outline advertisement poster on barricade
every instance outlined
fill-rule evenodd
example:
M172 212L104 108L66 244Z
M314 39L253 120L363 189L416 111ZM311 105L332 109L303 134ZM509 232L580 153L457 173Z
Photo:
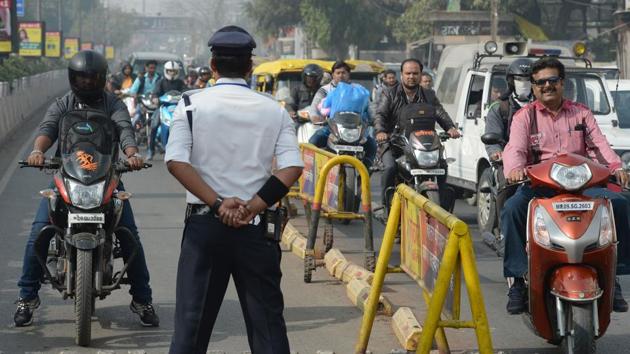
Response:
M79 46L80 40L81 39L74 37L70 38L64 38L64 57L65 59L69 59L73 57L79 50Z
M12 35L11 6L11 1L7 0L0 0L0 53L11 53L13 48L12 43Z
M430 294L434 291L441 262L449 235L449 229L412 202L403 199L401 217L401 266L403 270L418 282L420 286ZM443 310L444 317L453 318L455 286L455 280L453 276L449 283L449 288Z
M340 165L336 165L338 166L333 167L328 174L326 182L326 186L323 201L323 205L326 205L332 209L339 210L338 200L339 192L339 169Z
M45 50L45 56L48 57L59 58L62 54L62 46L61 48L62 40L62 36L61 32L45 32L45 41L46 45Z
M39 57L43 56L45 42L44 33L44 22L20 22L18 26L19 28L18 32L19 38L19 55L23 57Z
M113 46L109 45L108 45L106 46L105 47L105 56L107 60L113 60L115 57L115 51Z
M310 196L314 196L315 182L316 171L315 158L315 151L307 149L302 149L302 157L304 165L303 171L302 175L300 179L300 191L305 194Z
M93 43L91 42L81 42L80 49L83 50L89 50L93 49Z

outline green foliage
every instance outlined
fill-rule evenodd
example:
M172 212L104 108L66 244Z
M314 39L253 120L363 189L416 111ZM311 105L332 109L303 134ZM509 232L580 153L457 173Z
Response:
M301 0L253 0L245 5L246 14L254 21L257 32L265 36L273 36L277 35L279 29L283 27L295 25L301 21L301 17L299 9Z
M5 59L0 62L0 82L6 81L9 82L19 78L62 68L65 66L63 61L59 59L42 58L38 59L33 59L14 56L8 57L10 58Z
M431 11L440 10L445 10L448 3L448 1L442 0L419 0L412 4L399 19L391 18L387 22L391 26L394 37L401 42L410 42L424 38L432 34L432 30L427 13Z

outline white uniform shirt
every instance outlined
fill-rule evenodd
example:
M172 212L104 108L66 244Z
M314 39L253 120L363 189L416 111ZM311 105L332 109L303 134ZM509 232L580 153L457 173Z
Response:
M175 110L164 160L182 162L191 164L210 187L224 198L237 197L246 201L252 198L270 177L273 157L277 159L277 169L303 166L293 123L285 109L269 96L249 89L244 79L220 78L214 86L190 95L191 106L186 107L182 99ZM191 134L186 113L187 108L193 112L193 133ZM191 193L187 192L187 203L205 204Z

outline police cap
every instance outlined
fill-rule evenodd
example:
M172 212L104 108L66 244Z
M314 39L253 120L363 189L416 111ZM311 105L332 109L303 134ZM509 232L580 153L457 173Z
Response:
M255 47L256 49L256 43L250 34L239 26L225 26L213 34L208 43L208 45L211 49L212 53L221 54L219 55L241 56L250 55Z

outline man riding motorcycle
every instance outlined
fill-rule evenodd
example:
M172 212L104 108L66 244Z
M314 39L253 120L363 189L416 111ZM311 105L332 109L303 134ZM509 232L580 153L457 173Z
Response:
M110 116L117 127L121 147L127 158L127 162L132 169L141 169L145 163L138 153L128 111L124 104L114 94L104 92L107 70L107 62L101 54L91 50L84 50L73 56L68 65L68 72L71 91L50 105L43 120L40 124L33 150L28 157L27 161L30 166L42 166L45 161L45 153L58 138L59 127L67 112L85 109L99 110ZM41 229L50 224L47 199L43 197L37 210L26 246L21 277L18 283L20 290L14 320L16 327L29 326L32 322L33 311L41 305L38 294L43 276L43 271L35 255L34 243ZM159 319L152 305L152 291L149 285L149 275L143 249L140 243L137 229L129 201L125 199L120 224L126 227L133 233L139 246L136 256L129 265L128 272L131 287L129 291L133 298L130 307L133 312L139 315L143 326L159 326ZM129 258L134 246L121 239L122 255L125 260ZM118 190L125 190L121 181L118 186ZM56 152L56 156L60 156L59 147ZM46 252L40 257L46 259Z
M195 88L198 89L209 87L212 85L208 82L212 79L212 72L210 68L206 66L199 68L199 77L195 85Z
M160 79L160 75L156 73L157 61L153 60L148 60L145 65L145 74L136 78L133 84L128 92L131 95L150 95L153 91L159 79ZM138 103L137 106L136 113L132 120L132 126L142 117L141 103Z
M292 119L296 119L298 111L310 106L316 94L320 88L320 83L324 75L324 71L318 64L307 64L302 71L302 84L298 86L292 87L290 95L291 99L287 106L287 109Z
M164 77L159 80L155 86L153 93L153 100L155 104L159 104L159 97L172 90L182 92L186 91L187 87L183 80L178 78L179 76L180 67L178 63L174 61L167 61L164 66ZM155 152L155 142L158 128L160 123L159 116L159 108L153 114L151 121L151 130L148 147L148 160L152 160Z
M385 91L377 105L375 112L375 124L376 140L380 143L386 142L391 134L395 132L395 128L398 124L402 107L408 104L421 102L436 106L436 118L439 125L448 133L451 138L459 138L460 134L455 125L437 98L434 91L422 88L419 84L423 67L419 60L411 58L403 61L401 65L401 84ZM394 186L397 169L396 160L401 154L390 148L386 148L381 158L384 166L384 170L381 178L382 192L382 204L387 206L386 193L387 189Z
M587 156L607 166L622 186L627 186L628 175L621 167L621 160L611 148L606 138L602 133L591 111L584 105L563 98L565 70L563 65L557 58L545 57L534 63L531 69L531 80L536 101L526 105L514 115L510 129L510 138L503 154L504 174L509 184L525 180L525 167L550 158L559 153L571 153ZM514 279L508 294L509 299L506 309L511 314L519 314L526 310L527 302L527 291L524 278L527 272L528 265L525 241L528 204L533 197L550 197L556 194L553 190L542 188L533 189L527 185L522 185L506 203L501 213L501 222L502 232L505 236L504 277ZM627 238L630 233L630 206L625 198L607 189L599 187L587 189L584 194L591 197L606 197L612 201L617 235L620 241L617 252L617 274L630 274L630 246ZM624 312L628 311L628 305L624 299L618 281L615 281L613 312ZM530 277L539 276L532 273Z
M350 75L351 69L349 65L342 61L336 61L332 68L332 81L318 90L314 97L309 110L311 121L316 122L320 122L326 119L326 115L321 112L321 105L326 97L337 87L340 82L350 83ZM363 160L364 165L369 169L375 160L377 146L373 137L367 135L366 141L363 145L365 154ZM310 138L309 143L321 148L326 147L330 133L330 128L327 126L319 130ZM368 107L366 105L365 110L362 114L364 118L369 119Z
M492 104L486 117L485 133L495 133L501 136L506 143L509 140L510 128L514 114L533 99L532 86L530 80L532 60L524 58L518 59L511 63L507 70L506 79L508 85L509 91L502 95L499 100ZM498 164L497 169L498 184L497 187L499 191L495 200L496 210L502 210L504 204L507 199L515 193L517 187L509 187L505 188L506 183L503 174L503 166ZM498 144L494 145L486 145L486 150L488 155L491 160L496 162L500 161L505 144ZM504 239L501 237L501 244L497 245L499 249L503 248Z

